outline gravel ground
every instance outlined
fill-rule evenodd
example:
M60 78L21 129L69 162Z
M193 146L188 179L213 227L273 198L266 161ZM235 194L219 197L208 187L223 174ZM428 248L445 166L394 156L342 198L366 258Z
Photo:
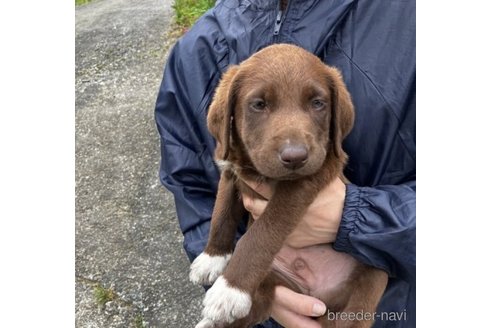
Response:
M178 227L172 195L163 188L158 180L159 154L158 136L153 117L154 104L161 79L167 51L176 39L169 34L172 17L172 0L101 0L76 8L76 230L76 296L75 319L76 327L106 328L121 327L193 327L199 318L203 290L188 283L189 262L182 248L182 236ZM99 287L114 292L115 298L101 307L95 300L94 290Z

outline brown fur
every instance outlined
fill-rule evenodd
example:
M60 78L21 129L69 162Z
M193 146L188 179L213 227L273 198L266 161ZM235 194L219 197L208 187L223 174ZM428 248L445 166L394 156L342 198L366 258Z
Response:
M213 214L209 240L205 252L212 255L223 255L231 252L238 222L245 212L240 197L240 192L255 193L240 180L252 179L273 185L274 193L261 217L252 224L236 246L234 253L223 275L230 285L247 292L253 297L253 307L248 316L233 323L230 327L249 327L268 318L275 285L280 284L295 288L290 282L272 273L270 269L274 258L282 246L286 238L294 229L320 190L336 177L343 177L343 169L348 157L342 149L342 141L352 128L354 117L353 105L340 73L334 68L324 65L317 57L297 47L289 45L274 45L260 51L238 66L231 67L224 75L217 89L208 114L208 127L217 142L216 159L228 161L231 165L222 171L216 203ZM383 271L359 264L344 284L332 295L324 295L322 299L330 311L374 311L386 286L387 276ZM279 159L279 151L285 144L303 144L308 150L308 160L303 166L294 170L285 167ZM323 327L368 327L373 323L366 321L331 322L321 316Z

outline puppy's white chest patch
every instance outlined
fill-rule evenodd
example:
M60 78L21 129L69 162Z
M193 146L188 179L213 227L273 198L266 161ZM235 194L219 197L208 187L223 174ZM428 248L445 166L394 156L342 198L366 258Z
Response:
M233 168L233 166L231 162L226 160L215 160L215 161L221 172L234 169Z

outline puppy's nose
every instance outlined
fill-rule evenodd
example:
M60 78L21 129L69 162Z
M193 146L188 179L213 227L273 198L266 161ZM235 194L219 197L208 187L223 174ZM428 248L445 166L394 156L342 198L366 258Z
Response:
M308 157L308 151L306 145L287 144L281 148L279 154L279 158L281 162L286 168L291 169L296 169L300 168L306 164Z

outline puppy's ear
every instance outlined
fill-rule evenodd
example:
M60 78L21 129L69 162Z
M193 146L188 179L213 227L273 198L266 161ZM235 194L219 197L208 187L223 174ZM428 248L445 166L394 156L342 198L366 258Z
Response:
M342 142L352 129L354 121L354 107L349 93L346 87L340 72L335 68L327 66L327 69L331 94L331 107L330 130L330 140L335 156L341 159L344 155L342 147Z
M226 160L229 153L229 147L231 124L233 116L233 108L235 104L235 98L236 90L234 90L234 80L239 69L238 66L231 66L223 75L215 92L213 100L209 108L207 119L207 126L210 132L217 142L217 147L215 153L216 158L219 159Z

